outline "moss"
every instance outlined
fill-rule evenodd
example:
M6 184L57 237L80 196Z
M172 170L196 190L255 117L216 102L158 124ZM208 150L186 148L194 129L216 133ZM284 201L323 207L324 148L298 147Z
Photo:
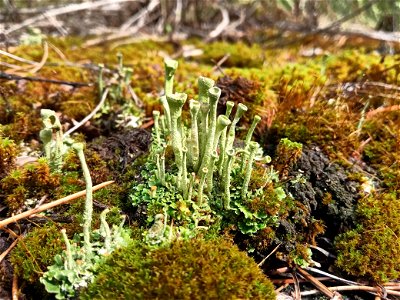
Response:
M31 284L37 284L39 279L43 273L47 270L47 266L53 264L53 259L55 255L61 253L64 245L60 231L54 224L48 224L42 227L37 227L30 231L27 236L22 239L11 253L10 260L14 268L15 274L21 279ZM38 285L37 288L41 288Z
M4 138L0 136L0 180L8 174L15 166L15 161L17 153L17 147L13 141L7 138Z
M214 42L203 46L204 48L204 54L200 58L201 62L215 64L220 60L227 55L230 57L224 62L224 66L231 67L233 66L238 67L261 67L265 59L263 52L259 45L255 44L249 46L241 42L235 43L235 44L224 42Z
M57 186L59 186L59 176L50 173L50 169L45 159L39 159L38 161L32 164L24 165L23 169L17 169L13 171L7 176L0 181L0 185L3 193L0 197L4 197L4 201L9 209L9 213L15 213L26 205L33 204L45 195L51 196Z
M199 238L187 241L178 241L169 246L151 251L136 243L127 248L118 250L111 255L104 265L99 268L99 272L94 281L81 295L81 299L106 299L110 298L117 299L276 299L273 286L250 257L227 241L222 239L206 241Z
M293 142L287 138L283 138L279 142L275 156L276 156L274 163L274 165L277 170L282 178L286 177L290 168L291 168L302 155L302 143Z
M398 221L400 218L400 204L398 196L395 192L390 194L374 195L360 200L357 210L359 222L357 227L339 236L335 242L335 246L338 252L336 264L339 268L354 276L362 276L380 283L395 279L400 276L400 224Z

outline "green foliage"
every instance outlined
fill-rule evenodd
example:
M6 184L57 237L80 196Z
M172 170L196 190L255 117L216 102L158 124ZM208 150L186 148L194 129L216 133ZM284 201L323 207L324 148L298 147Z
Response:
M170 245L150 251L145 245L135 242L126 248L122 248L114 252L101 267L96 279L81 294L81 299L210 299L275 299L275 294L273 286L251 258L227 241L220 239L214 240L192 239L188 241L177 241Z
M338 252L336 264L341 269L354 276L363 276L381 283L398 278L400 274L400 202L395 192L390 194L375 195L362 199L358 205L357 211L359 218L359 222L356 228L341 235L335 240L335 246Z

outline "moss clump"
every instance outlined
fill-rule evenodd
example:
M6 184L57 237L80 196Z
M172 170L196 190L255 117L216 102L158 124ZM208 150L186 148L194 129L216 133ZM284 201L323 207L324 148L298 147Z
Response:
M126 248L115 251L101 268L94 282L81 294L81 299L216 299L276 299L272 283L264 276L253 260L226 240L212 240L206 241L199 239L194 239L187 241L178 241L170 246L150 251L136 243Z
M0 137L0 179L7 175L14 166L17 152L17 148L14 142L8 138L4 138Z
M354 276L363 276L374 280L379 283L386 282L400 277L400 202L395 193L379 196L371 196L362 200L359 204L357 210L359 217L359 223L356 228L341 235L335 240L335 245L338 252L336 264L341 269Z
M64 243L59 230L55 225L51 224L40 228L35 228L22 240L18 244L11 254L10 260L14 268L15 274L21 279L28 283L27 289L32 289L31 291L25 290L24 292L28 294L30 299L43 297L44 289L40 284L38 284L40 276L47 270L47 266L52 264L55 255L61 253Z
M0 195L0 201L4 196L4 200L9 210L9 214L14 213L19 211L19 210L33 206L45 195L51 195L55 189L59 184L59 176L50 173L50 169L45 159L40 159L33 164L26 165L21 169L17 169L13 171L7 176L0 181L0 187L3 192L3 196Z

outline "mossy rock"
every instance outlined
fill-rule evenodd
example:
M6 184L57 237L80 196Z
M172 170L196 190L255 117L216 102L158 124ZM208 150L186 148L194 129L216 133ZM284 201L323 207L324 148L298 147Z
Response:
M222 239L205 241L200 239L194 239L187 241L178 241L169 246L150 251L145 247L136 242L126 248L115 251L108 259L103 266L99 266L99 272L94 281L86 290L81 293L81 299L216 299L276 299L273 285L251 258L227 241Z

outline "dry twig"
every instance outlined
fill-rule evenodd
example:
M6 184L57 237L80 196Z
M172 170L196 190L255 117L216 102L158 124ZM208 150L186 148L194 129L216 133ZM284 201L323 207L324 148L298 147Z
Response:
M338 296L339 295L336 295L317 279L310 274L306 271L301 268L296 268L296 271L300 274L311 283L320 291L325 295L331 299ZM337 299L341 299L340 295Z
M63 138L64 138L68 136L92 118L103 105L107 97L109 90L109 88L106 88L103 93L100 101L93 111L90 113L83 119L79 122L73 127L68 130L68 131L64 133Z
M5 73L0 71L0 79L15 80L25 80L35 82L43 82L57 84L69 85L75 87L80 87L93 86L93 83L72 82L68 81L59 80L42 78L38 77L23 76L12 74Z
M0 229L2 229L9 224L16 222L19 220L26 218L44 211L57 206L69 203L71 201L86 195L86 190L84 190L68 196L52 202L43 205L16 215L0 221ZM113 181L109 181L101 183L95 186L93 186L93 191L95 191L111 184L115 182Z
M379 293L382 289L379 287L365 286L355 285L353 286L344 286L328 287L329 290L333 292L334 291L366 291L370 292ZM301 293L302 296L307 296L319 293L321 291L317 290L311 290L302 292ZM391 289L386 288L386 290L387 294L391 295L400 296L400 292L399 291L395 291Z
M7 35L11 33L36 23L42 20L47 18L79 11L92 9L112 4L125 2L136 1L138 0L98 0L100 1L78 3L72 4L65 6L49 10L45 14L41 14L28 19L16 25L10 27L9 29L5 30L4 34Z
M0 255L0 264L2 261L8 254L16 245L17 244L20 237L18 237L18 238L14 240L12 244Z

